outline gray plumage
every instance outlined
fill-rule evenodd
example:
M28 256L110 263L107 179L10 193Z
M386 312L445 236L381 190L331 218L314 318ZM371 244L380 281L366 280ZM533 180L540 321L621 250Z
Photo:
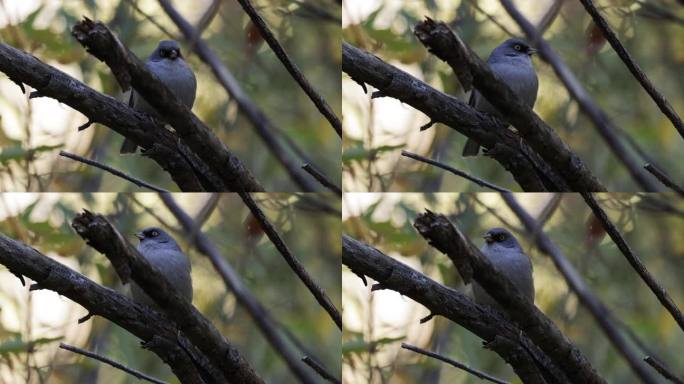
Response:
M140 242L137 249L148 261L164 275L169 282L179 290L183 297L192 302L193 293L191 275L191 266L188 258L182 251L174 239L164 231L155 227L149 227L136 234ZM158 308L157 304L136 284L132 282L131 287L132 298L136 301L154 308Z
M481 250L485 257L520 290L527 299L534 303L534 296L533 269L529 258L523 251L517 240L508 230L501 228L492 228L484 234L485 243ZM473 281L473 295L477 303L491 306L500 311L504 312L499 304L477 283Z
M196 92L196 79L193 72L184 60L178 42L171 40L165 40L160 42L158 46L145 63L147 68L158 77L181 102L191 109L194 103ZM135 90L132 90L128 105L135 109L162 120L154 108L147 103ZM125 139L120 151L120 153L134 153L138 146L132 141Z
M537 97L538 85L538 79L530 56L537 51L521 39L509 39L494 49L487 60L489 67L498 78L507 84L523 103L533 108ZM468 104L482 112L491 114L501 119L506 120L477 90L473 90ZM479 144L472 139L468 139L464 147L463 156L476 156L479 151Z

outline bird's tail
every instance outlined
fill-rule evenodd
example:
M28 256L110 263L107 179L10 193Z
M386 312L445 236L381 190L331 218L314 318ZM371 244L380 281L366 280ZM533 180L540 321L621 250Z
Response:
M464 147L462 154L463 157L475 156L478 154L480 146L477 142L471 139L468 139Z

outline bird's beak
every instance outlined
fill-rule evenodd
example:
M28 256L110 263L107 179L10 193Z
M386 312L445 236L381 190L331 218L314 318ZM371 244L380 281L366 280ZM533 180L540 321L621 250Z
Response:
M178 56L179 55L177 50L173 49L169 51L169 58L173 60L175 60Z
M137 232L139 233L135 233L135 238L136 236L139 240L143 240L145 236L144 235L142 232Z
M493 237L489 234L485 234L483 237L488 244L493 242Z
M539 51L536 49L531 47L529 48L528 49L528 55L530 56L535 54Z

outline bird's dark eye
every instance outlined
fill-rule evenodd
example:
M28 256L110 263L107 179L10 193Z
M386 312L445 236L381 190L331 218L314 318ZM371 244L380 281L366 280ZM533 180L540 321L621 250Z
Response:
M159 234L159 232L157 231L152 231L150 234L151 237L157 237Z
M505 240L505 235L503 234L496 234L494 237L497 242L501 242Z
M514 47L515 50L517 51L521 51L522 47L520 44L516 44Z

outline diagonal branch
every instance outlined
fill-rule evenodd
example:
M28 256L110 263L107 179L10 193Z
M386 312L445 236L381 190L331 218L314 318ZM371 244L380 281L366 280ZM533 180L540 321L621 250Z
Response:
M342 323L341 316L339 312L323 289L314 281L301 263L291 252L276 230L256 203L248 193L240 193L241 198L270 240L283 257L288 264L299 278L309 290L319 304L329 315L338 327L342 330Z
M311 383L315 382L304 368L295 354L281 335L269 312L261 304L248 288L244 284L239 275L222 255L213 242L197 228L192 240L196 248L203 254L207 256L227 287L234 295L239 304L246 309L259 329L275 351L286 363L294 375L303 383ZM169 210L176 218L186 233L197 227L193 220L174 200L170 194L159 194L160 198Z
M423 305L432 312L430 316L440 315L462 326L484 340L484 346L500 355L514 370L524 383L570 383L568 379L530 339L513 324L499 314L474 303L470 298L455 290L440 284L406 265L391 258L369 245L343 234L342 263L351 269L351 271L360 277L370 277L378 282L380 289L390 289L410 298Z
M584 164L577 154L573 152L565 142L538 116L514 94L510 88L496 77L485 63L464 44L462 40L444 22L435 22L429 18L415 26L415 34L422 43L435 55L449 64L456 71L465 68L473 79L473 85L493 106L505 116L507 121L516 128L523 140L543 158L565 181L575 191L604 191L605 187L601 183Z
M551 320L547 317L513 285L509 279L495 268L491 262L480 252L460 230L443 215L427 211L416 218L414 226L430 245L444 253L451 259L466 283L473 278L499 303L510 317L549 357L573 382L590 383L605 383L604 379L597 373L583 354L558 328Z
M252 5L249 0L237 0L259 31L264 39L271 48L293 78L300 86L315 105L319 111L330 123L340 138L342 137L342 124L325 100L315 91L306 78L292 61L268 27L263 19Z
M172 370L177 377L184 383L200 384L204 383L192 359L179 344L176 326L161 315L144 307L121 294L94 282L83 275L46 256L29 246L0 234L0 263L6 266L15 275L28 277L36 282L30 290L49 289L80 304L89 311L87 318L94 315L99 315L115 323L142 340L145 347L159 356Z
M619 330L611 320L613 316L609 310L590 289L576 270L558 247L541 229L541 223L534 219L516 200L512 194L501 194L502 198L524 226L530 236L540 251L549 256L569 287L575 294L581 303L589 312L615 348L628 363L633 371L644 382L654 384L655 380L645 368L636 352L622 335Z
M277 129L267 117L242 89L230 71L224 66L219 58L200 37L195 29L172 5L169 0L158 0L160 5L167 14L176 25L187 40L192 42L198 56L212 71L216 79L237 104L239 109L252 124L257 133L274 156L286 170L295 184L304 191L308 192L319 190L318 186L306 175L300 170L300 165L288 152L281 143L278 137ZM294 153L301 154L305 153L291 140L286 140ZM311 163L310 158L303 161Z
M655 295L663 306L671 315L678 325L684 332L684 316L681 311L668 293L656 280L637 255L635 255L619 231L601 208L592 194L583 192L582 196L587 204L591 209L595 216L601 223L603 227L618 248L623 254L632 267Z
M221 371L230 382L261 384L263 381L235 347L224 338L208 319L203 316L196 308L181 295L178 289L169 282L159 270L155 268L102 216L85 211L72 220L72 226L76 231L90 246L106 256L115 267L121 279L125 284L130 277L162 309L168 317L175 321L178 327L188 338L211 362L213 366Z
M657 191L658 187L649 176L643 170L640 163L620 140L617 133L618 129L601 108L594 102L570 69L546 41L539 34L535 26L526 19L515 6L511 0L500 0L501 4L520 27L530 41L535 42L535 46L539 51L540 57L547 61L552 67L556 75L563 83L572 97L578 104L580 108L593 123L598 132L612 152L628 171L637 184L645 191Z
M605 37L632 74L654 101L661 111L666 115L680 135L684 139L684 124L679 116L662 94L658 91L640 67L634 60L622 44L606 20L602 16L591 0L580 0L586 10L592 18L595 24L602 32Z
M123 45L104 24L85 19L72 27L72 34L92 55L105 62L110 68L124 90L131 86L161 114L170 125L174 127L180 141L184 143L217 174L229 190L262 191L262 187L240 161L213 133L206 125L202 122L182 103L175 96L157 77L147 70L144 64Z
M155 186L144 181L136 178L114 168L107 165L94 160L85 158L65 151L60 151L59 155L106 171L114 175L122 178L140 187L144 187L157 192L164 193L168 193L169 191L163 189Z
M360 84L367 83L378 89L383 96L393 97L428 115L433 122L441 122L491 149L487 153L509 171L524 191L570 191L569 187L534 151L521 141L518 136L506 128L508 124L489 115L481 113L454 97L438 91L426 83L366 52L347 43L343 43L343 55L342 70Z

